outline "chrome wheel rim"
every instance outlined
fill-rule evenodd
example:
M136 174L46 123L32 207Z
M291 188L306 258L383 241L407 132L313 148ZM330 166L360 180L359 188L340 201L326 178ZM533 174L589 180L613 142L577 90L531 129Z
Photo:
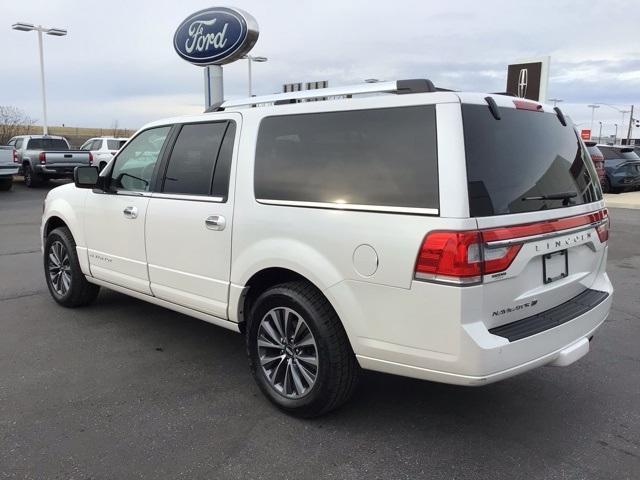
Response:
M59 296L63 296L69 291L71 284L71 273L70 258L66 248L62 242L58 241L54 241L49 248L48 257L48 273L51 285L54 290Z
M294 399L302 397L309 393L315 384L319 370L318 353L316 342L314 337L303 317L293 310L286 307L277 307L268 311L261 321L259 326L257 339L258 355L262 370L272 388L285 397Z

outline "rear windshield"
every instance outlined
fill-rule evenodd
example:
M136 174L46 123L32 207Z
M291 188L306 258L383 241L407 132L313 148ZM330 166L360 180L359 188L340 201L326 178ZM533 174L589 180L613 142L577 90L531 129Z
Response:
M126 140L107 140L107 149L110 150L119 150L126 142Z
M44 138L33 138L29 140L27 149L36 150L50 151L55 150L68 150L69 147L64 139Z
M462 105L470 210L471 217L511 214L557 208L588 203L602 199L597 175L571 124L563 126L555 114L504 108L500 110L501 120L496 120L486 105ZM547 196L563 197L552 199Z
M601 146L603 147L599 147L603 155L606 160L616 159L633 160L640 160L640 157L633 151L624 151L624 152L617 148L613 147Z

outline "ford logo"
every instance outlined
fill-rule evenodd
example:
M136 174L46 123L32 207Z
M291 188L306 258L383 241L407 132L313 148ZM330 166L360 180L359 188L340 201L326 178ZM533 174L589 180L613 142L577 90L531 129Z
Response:
M257 40L259 33L257 22L250 14L241 10L223 7L214 7L196 12L185 19L178 27L174 36L174 47L179 56L190 63L201 66L226 64L238 59L251 50Z

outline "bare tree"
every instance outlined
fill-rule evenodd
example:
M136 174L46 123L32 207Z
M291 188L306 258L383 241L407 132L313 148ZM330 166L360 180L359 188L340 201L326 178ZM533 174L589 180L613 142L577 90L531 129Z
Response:
M35 120L30 117L22 110L16 107L10 106L4 106L0 105L0 145L6 144L10 139L12 137L26 131L28 132L35 123Z
M117 137L118 137L118 128L119 122L116 118L113 123L113 129L112 136Z

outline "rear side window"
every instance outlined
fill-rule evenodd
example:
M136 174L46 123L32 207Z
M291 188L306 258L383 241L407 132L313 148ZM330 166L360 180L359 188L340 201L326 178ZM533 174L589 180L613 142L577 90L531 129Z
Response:
M563 127L555 114L505 108L500 110L501 120L495 120L487 105L468 105L462 104L470 212L472 217L499 215L535 211L588 203L601 199L598 177L571 124Z
M438 187L435 106L416 106L410 107L321 113L268 117L262 121L259 130L256 152L254 185L256 199L339 204L423 208L438 208Z
M50 151L57 150L68 150L69 148L68 144L64 139L44 138L33 138L28 140L27 149L36 150Z
M107 140L107 149L110 150L119 150L126 142L126 140Z

